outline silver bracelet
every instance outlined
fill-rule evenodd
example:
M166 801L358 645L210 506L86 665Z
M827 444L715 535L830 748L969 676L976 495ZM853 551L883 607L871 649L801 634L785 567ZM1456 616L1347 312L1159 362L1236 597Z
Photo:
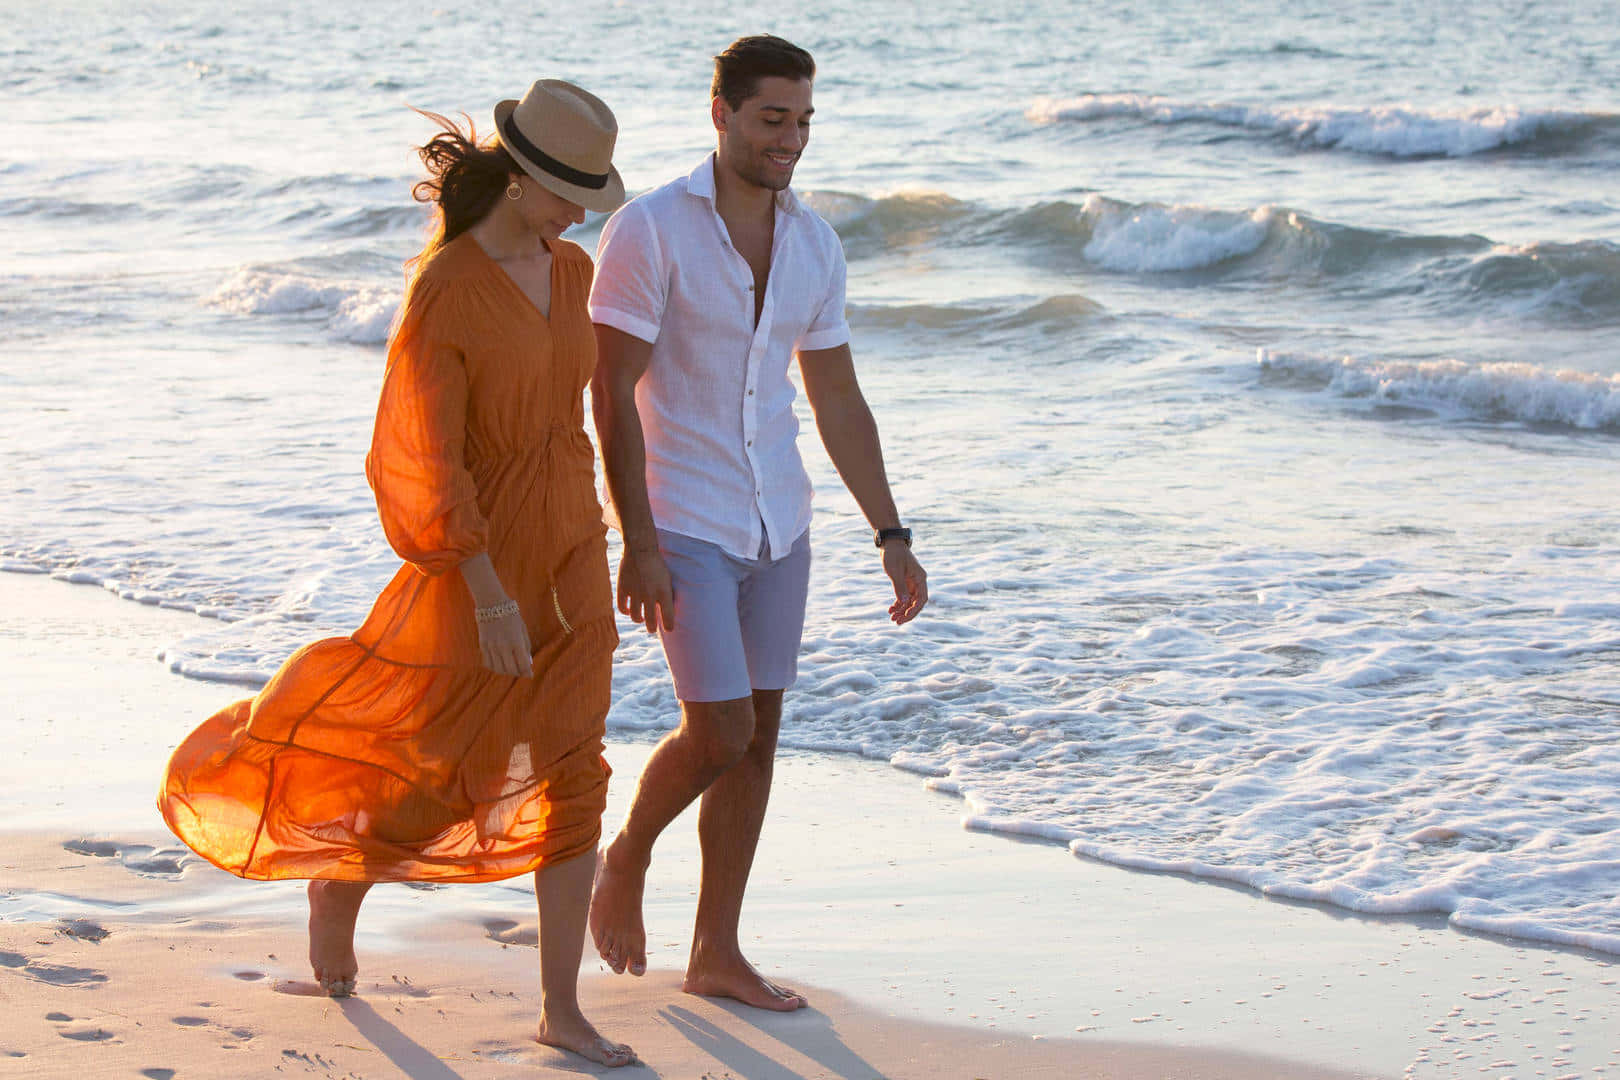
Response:
M514 600L510 600L486 607L475 608L475 619L480 624L502 619L519 614L519 604Z

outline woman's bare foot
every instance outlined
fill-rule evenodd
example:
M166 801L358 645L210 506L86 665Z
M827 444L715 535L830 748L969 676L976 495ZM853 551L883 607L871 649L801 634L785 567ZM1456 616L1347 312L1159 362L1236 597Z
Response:
M369 883L311 880L308 887L309 911L309 958L315 980L332 998L347 997L354 992L358 969L353 940L360 906L370 887Z
M628 1045L612 1042L603 1037L576 1008L568 1013L560 1010L549 1013L542 1009L537 1038L541 1043L573 1052L591 1061L612 1067L619 1067L638 1062L635 1053Z
M721 957L700 956L695 952L690 959L682 988L685 992L703 996L732 998L748 1005L774 1011L793 1011L808 1005L803 995L769 981L761 975L739 954Z
M642 915L642 901L646 867L627 864L622 852L622 839L616 839L603 853L597 868L589 914L589 925L593 941L599 953L616 974L628 970L632 975L639 976L646 972L645 933Z

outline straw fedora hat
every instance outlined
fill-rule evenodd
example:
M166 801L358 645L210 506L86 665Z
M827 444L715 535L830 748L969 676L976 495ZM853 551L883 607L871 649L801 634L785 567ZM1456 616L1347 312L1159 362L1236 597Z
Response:
M611 111L599 98L565 80L545 79L534 82L521 101L505 99L493 109L499 141L523 169L544 188L591 211L612 212L624 202L624 185L611 160L618 127Z

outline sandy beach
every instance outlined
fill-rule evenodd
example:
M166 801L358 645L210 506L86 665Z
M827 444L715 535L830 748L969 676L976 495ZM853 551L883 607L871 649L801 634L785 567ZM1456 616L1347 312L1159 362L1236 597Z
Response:
M1076 859L1061 847L963 831L960 804L878 762L786 752L747 906L744 929L762 969L809 994L810 1010L774 1017L679 992L696 879L696 845L690 821L676 823L656 854L647 907L652 970L643 980L612 976L588 957L581 984L588 1010L605 1032L634 1044L645 1063L620 1075L691 1078L1548 1076L1620 1076L1620 971L1604 956L1459 933L1437 918L1370 919L1167 875L1139 874ZM303 959L301 883L243 884L190 855L163 831L150 800L166 751L200 717L244 691L172 676L155 655L196 619L39 576L0 574L0 659L13 705L0 718L0 781L7 829L0 861L0 1071L8 1075L190 1077L298 1075L431 1078L567 1074L594 1071L531 1039L537 1001L532 900L524 879L488 886L377 889L362 918L360 996L336 1003L316 994ZM615 775L606 825L615 825L649 744L644 736L609 743Z

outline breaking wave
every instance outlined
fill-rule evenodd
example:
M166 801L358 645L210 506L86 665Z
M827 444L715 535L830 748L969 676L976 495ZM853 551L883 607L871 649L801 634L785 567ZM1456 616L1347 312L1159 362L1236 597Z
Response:
M226 280L208 299L209 304L238 314L289 316L323 320L330 335L342 341L378 346L386 341L399 304L399 290L366 284L331 282L305 274L263 269L241 270Z
M1025 262L1055 264L1066 270L1132 274L1182 274L1304 282L1367 275L1383 293L1408 291L1473 314L1497 312L1517 318L1551 316L1592 321L1620 320L1620 245L1601 240L1504 246L1478 235L1425 235L1324 221L1286 207L1271 205L1232 209L1195 205L1128 202L1093 193L1080 201L1054 200L1023 207L992 208L928 191L872 199L839 192L818 192L808 198L839 231L851 260L892 257L916 250L973 252L987 247L1006 249ZM930 327L971 321L974 314L961 306L899 317Z
M1026 109L1026 117L1037 124L1087 122L1124 117L1162 125L1197 123L1236 128L1289 139L1301 146L1341 150L1400 158L1469 156L1546 139L1576 141L1600 133L1620 134L1620 113L1522 109L1515 106L1470 108L1426 108L1410 105L1367 107L1329 106L1253 106L1225 103L1184 102L1153 95L1117 93L1084 95L1072 98L1038 98Z
M1337 358L1261 350L1256 355L1263 385L1285 386L1425 410L1464 419L1550 425L1620 434L1620 376L1541 368L1527 363L1467 363L1457 360L1396 361L1347 357Z

